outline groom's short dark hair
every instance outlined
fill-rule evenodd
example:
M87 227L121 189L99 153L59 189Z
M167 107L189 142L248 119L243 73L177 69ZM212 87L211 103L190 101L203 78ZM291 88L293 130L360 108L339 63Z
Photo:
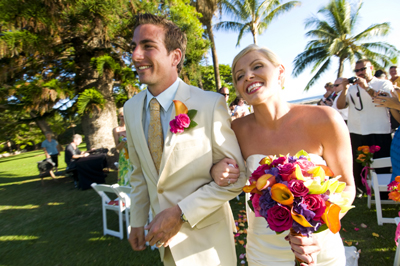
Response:
M180 28L176 24L169 20L163 17L147 13L142 14L138 14L136 17L134 26L133 31L140 25L149 24L160 26L165 29L164 42L165 46L168 52L169 53L176 49L180 49L182 53L182 57L181 60L177 66L178 74L180 73L182 69L185 56L187 41L186 34L182 32Z

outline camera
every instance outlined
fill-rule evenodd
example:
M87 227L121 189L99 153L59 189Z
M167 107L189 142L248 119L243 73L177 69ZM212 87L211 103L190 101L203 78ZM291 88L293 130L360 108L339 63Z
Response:
M348 82L352 84L353 84L359 79L356 77L352 77L348 79Z

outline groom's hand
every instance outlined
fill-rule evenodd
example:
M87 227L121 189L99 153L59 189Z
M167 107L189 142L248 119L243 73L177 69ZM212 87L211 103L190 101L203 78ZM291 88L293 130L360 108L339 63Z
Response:
M129 237L129 241L132 247L132 249L136 251L140 251L145 250L146 246L145 247L145 242L144 227L132 227L131 230Z
M144 228L149 231L144 240L148 241L150 246L155 244L159 247L162 246L167 247L172 237L176 235L179 231L183 223L180 217L182 212L178 205L174 207L168 208L156 215L149 225Z

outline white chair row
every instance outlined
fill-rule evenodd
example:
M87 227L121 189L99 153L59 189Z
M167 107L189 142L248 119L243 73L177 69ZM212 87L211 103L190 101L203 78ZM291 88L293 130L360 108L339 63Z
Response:
M372 187L375 196L373 200L369 195L367 203L369 208L371 208L371 204L376 204L377 221L378 225L383 225L383 223L395 223L395 218L382 217L382 204L400 204L392 200L381 200L380 192L388 192L387 186L390 182L391 178L391 173L377 174L374 169L389 167L391 167L391 161L389 156L384 158L374 159L371 165L371 169L368 182L369 186Z

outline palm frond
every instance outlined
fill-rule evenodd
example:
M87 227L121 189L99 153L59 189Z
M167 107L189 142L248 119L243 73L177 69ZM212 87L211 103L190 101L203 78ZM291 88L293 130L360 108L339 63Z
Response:
M309 90L311 86L313 86L315 82L317 82L323 73L329 68L331 61L330 59L327 59L321 67L317 72L310 80L304 89L304 91L308 91Z

